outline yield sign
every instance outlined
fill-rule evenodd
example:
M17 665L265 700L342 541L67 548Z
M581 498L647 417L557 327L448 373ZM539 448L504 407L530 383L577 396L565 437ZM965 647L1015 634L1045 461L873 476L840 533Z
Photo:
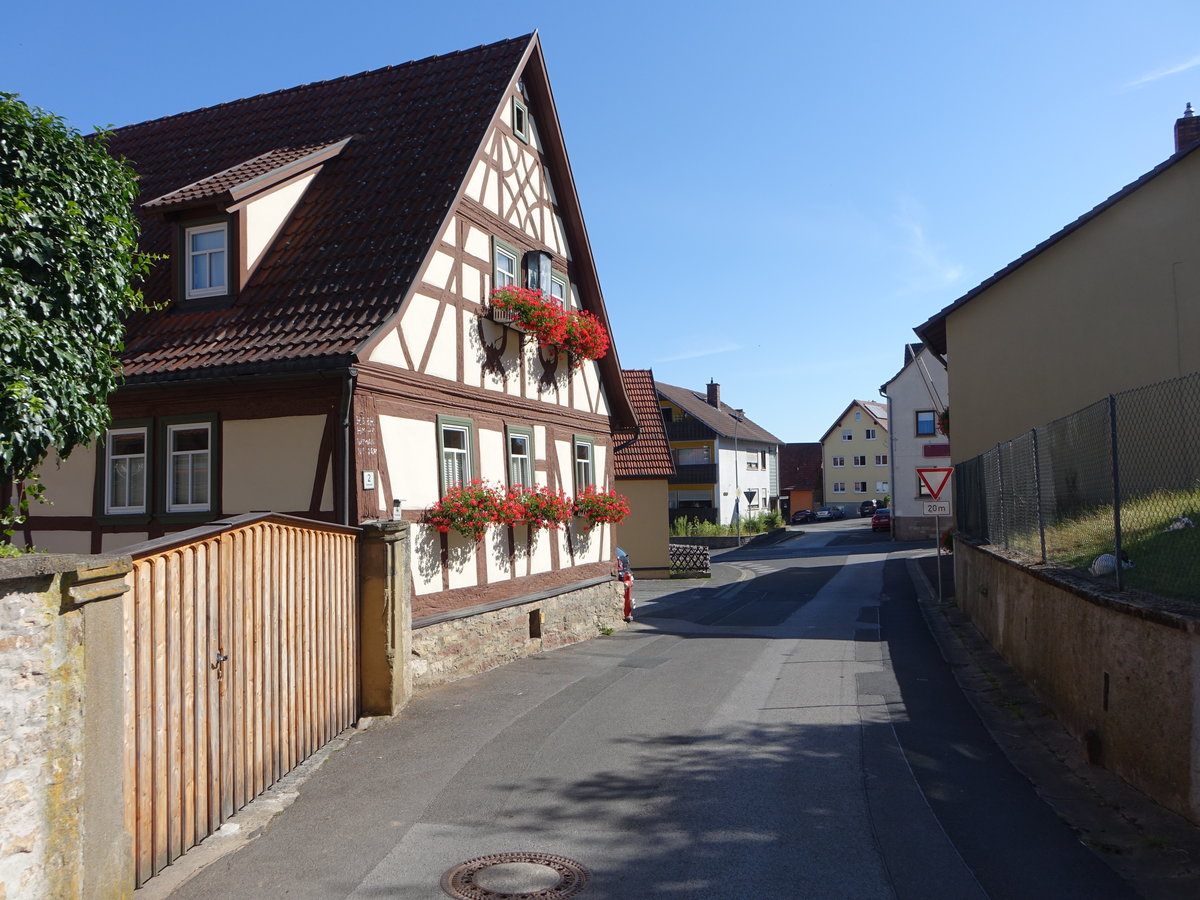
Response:
M947 484L953 472L953 468L946 467L942 468L918 468L917 472L921 480L929 491L933 499L937 500Z

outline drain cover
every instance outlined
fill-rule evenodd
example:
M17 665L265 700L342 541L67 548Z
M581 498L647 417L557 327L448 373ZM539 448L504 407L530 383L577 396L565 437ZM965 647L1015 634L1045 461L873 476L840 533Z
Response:
M590 875L589 871L579 863L565 857L541 853L510 852L479 857L456 866L441 877L441 888L451 897L463 900L564 900L578 896L587 885Z

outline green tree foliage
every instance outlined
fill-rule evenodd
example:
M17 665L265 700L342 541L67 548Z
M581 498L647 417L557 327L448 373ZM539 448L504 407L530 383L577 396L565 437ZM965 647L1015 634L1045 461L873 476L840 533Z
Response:
M36 471L52 446L63 457L101 433L110 421L106 399L119 382L124 317L145 305L137 285L152 261L137 249L139 226L132 207L138 188L133 170L107 153L104 134L85 138L58 117L27 105L14 95L0 93L0 474L5 484L28 479L36 485ZM0 521L11 528L15 512L10 508Z

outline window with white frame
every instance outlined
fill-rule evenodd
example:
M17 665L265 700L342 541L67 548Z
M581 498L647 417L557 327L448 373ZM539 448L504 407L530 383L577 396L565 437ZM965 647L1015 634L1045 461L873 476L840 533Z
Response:
M917 498L932 498L932 494L924 481L921 477L919 473L916 473L917 483Z
M875 466L886 466L888 463L888 456L885 454L881 455L875 455Z
M867 482L863 481L864 482L854 482L854 491L857 493L861 493L865 494L867 491Z
M861 411L855 411L854 417L856 421L862 420L861 419L862 414Z
M514 97L512 107L513 132L520 139L527 142L529 138L529 122L527 109L522 101Z
M192 299L223 295L228 293L228 225L224 222L185 228L184 237L186 255L185 298Z
M148 427L116 428L107 430L105 444L106 462L105 466L104 513L115 515L145 513L147 509L147 473Z
M846 493L846 482L833 482L833 493Z
M166 508L168 513L208 511L211 506L211 447L212 427L210 423L168 425L166 430L167 490Z
M832 459L832 467L845 467L845 460L844 456L833 456Z
M934 410L922 410L915 413L915 434L918 436L931 436L936 434L936 422Z
M708 445L697 447L684 447L678 448L673 451L674 458L675 463L680 466L691 465L701 465L710 463L710 449Z
M595 484L594 473L594 441L590 438L576 436L574 440L574 459L575 487L577 493L587 487Z
M524 429L510 428L508 432L508 454L510 487L520 486L529 487L533 486L533 440L531 431Z
M877 481L876 484L876 492L882 494L887 494L889 491L889 481Z
M841 432L841 441L853 441L853 431L850 429L843 429Z
M518 284L518 264L519 254L515 249L497 239L493 239L494 253L493 286L498 289L512 286Z
M853 458L853 465L856 467L862 467L866 465L866 455L855 455Z
M865 431L865 440L875 440L877 437L877 429L873 428L866 428Z
M470 420L453 417L439 417L438 428L441 486L443 495L452 488L464 486L472 477L471 437L472 427Z

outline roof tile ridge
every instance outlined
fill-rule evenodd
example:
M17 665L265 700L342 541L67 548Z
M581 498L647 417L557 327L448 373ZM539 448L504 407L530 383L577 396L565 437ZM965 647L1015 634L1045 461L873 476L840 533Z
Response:
M435 54L417 59L331 78L314 81L221 102L106 130L113 136L122 136L132 133L137 129L160 125L167 122L246 103L253 103L267 98L302 92L338 83L401 70L486 50L494 50L511 44L526 42L533 37L534 31L524 35L441 54Z

